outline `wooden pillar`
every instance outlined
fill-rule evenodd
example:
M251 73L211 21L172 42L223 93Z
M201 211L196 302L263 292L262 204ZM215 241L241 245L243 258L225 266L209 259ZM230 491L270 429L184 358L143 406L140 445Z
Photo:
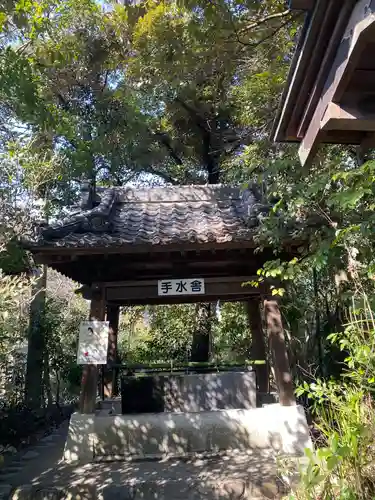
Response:
M107 320L109 323L109 340L108 347L107 366L104 377L104 397L114 397L116 392L117 384L117 373L114 373L112 366L117 363L118 355L118 330L120 311L120 307L116 305L107 305Z
M267 393L269 390L269 374L267 356L266 345L262 325L262 320L260 312L260 299L258 298L246 301L246 307L248 316L248 320L251 331L252 340L251 349L251 360L264 360L266 364L256 364L254 368L255 368L257 383L257 388L260 393Z
M284 406L290 406L295 404L295 400L293 384L288 357L286 348L283 328L281 315L278 302L275 297L266 297L264 300L264 310L269 340L269 344L273 359L273 363L276 382L279 392L279 396L280 404Z
M98 386L98 367L95 365L83 365L83 369L81 385L80 404L80 412L85 414L94 413L96 404L96 398ZM102 289L93 291L91 302L89 319L93 320L104 321L105 311L104 293Z

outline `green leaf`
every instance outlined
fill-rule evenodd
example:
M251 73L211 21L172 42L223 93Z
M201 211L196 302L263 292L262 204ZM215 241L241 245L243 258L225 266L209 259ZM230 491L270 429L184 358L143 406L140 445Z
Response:
M335 455L331 455L331 456L327 458L326 463L327 461L327 467L329 471L331 471L338 465L339 461L338 457Z
M337 433L334 433L331 437L330 441L330 445L331 449L334 454L337 453L338 448L339 444L339 437Z

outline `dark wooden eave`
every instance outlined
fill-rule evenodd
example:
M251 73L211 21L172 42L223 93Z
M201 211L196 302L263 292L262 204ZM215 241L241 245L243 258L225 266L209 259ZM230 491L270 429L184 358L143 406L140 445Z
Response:
M310 10L314 7L315 0L289 0L289 8L292 10Z
M374 108L375 96L375 60L374 56L375 42L375 0L316 0L313 7L308 13L295 55L293 59L289 76L273 129L272 138L278 142L301 142L299 153L302 164L309 163L315 154L319 143L370 145L374 141L375 131ZM291 8L300 8L305 3L297 1L291 3Z

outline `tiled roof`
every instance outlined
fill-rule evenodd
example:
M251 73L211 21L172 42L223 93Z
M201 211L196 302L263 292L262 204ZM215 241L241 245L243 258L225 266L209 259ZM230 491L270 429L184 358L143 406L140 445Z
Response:
M32 246L37 247L102 247L132 245L164 245L192 243L202 244L210 242L220 244L233 241L252 241L259 214L264 212L265 208L251 191L243 191L239 188L218 185L188 186L142 189L124 188L98 189L95 208L81 210L51 226L44 228Z

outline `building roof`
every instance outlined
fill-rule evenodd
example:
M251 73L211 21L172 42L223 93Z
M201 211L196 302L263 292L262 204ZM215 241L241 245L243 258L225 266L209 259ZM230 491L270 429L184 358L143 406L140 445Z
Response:
M98 189L90 209L85 201L81 209L48 227L42 228L38 236L33 242L29 242L29 248L38 252L49 249L74 249L116 247L124 247L130 251L136 251L139 246L148 247L191 244L203 244L210 243L220 245L224 243L239 241L251 241L260 216L268 208L261 204L253 192L248 190L242 192L240 188L219 185L189 186L152 188L146 189L118 188Z
M292 6L303 5L308 8L305 22L293 60L272 133L272 140L279 142L300 142L299 154L302 165L311 164L320 143L360 145L363 152L375 146L375 59L373 55L375 48L375 0L317 0L313 1L293 0Z
M301 30L299 38L284 91L281 100L272 132L272 138L277 142L300 142L312 116L323 89L332 64L354 6L357 0L318 0L307 2L293 0L290 8L299 8L304 2L308 7L304 25Z

